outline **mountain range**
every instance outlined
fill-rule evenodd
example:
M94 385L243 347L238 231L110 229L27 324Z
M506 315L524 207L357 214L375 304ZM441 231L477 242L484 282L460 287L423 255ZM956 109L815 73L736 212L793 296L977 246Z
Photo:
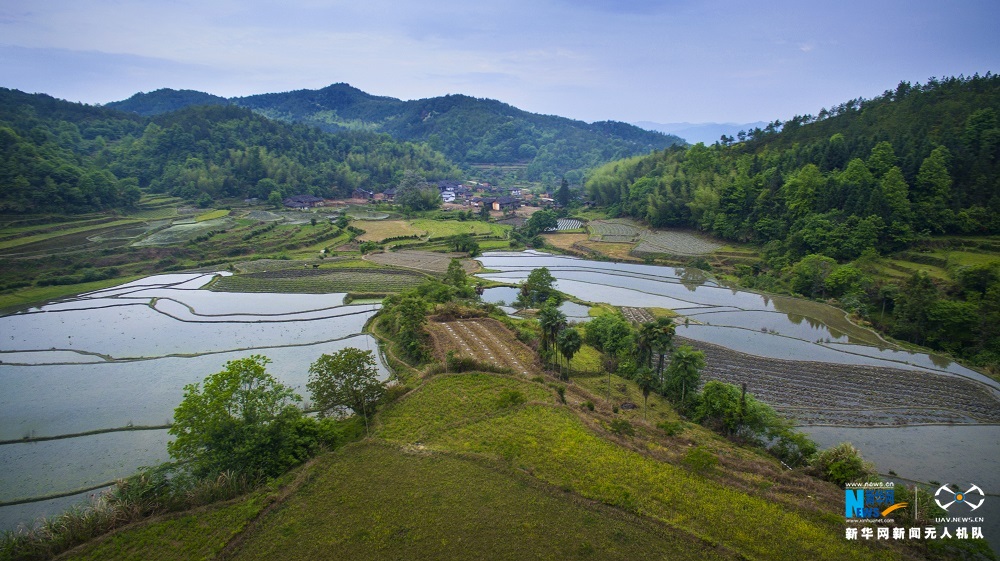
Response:
M109 103L105 107L151 116L195 105L234 105L247 108L274 120L311 125L326 131L361 130L388 134L397 140L425 142L458 164L516 165L527 179L552 179L563 174L572 182L581 181L584 170L614 160L647 153L685 143L677 136L647 130L623 122L605 121L590 123L556 116L533 114L496 100L454 95L408 101L369 94L347 84L339 83L317 90L302 90L228 98L190 90L162 89L147 93L138 93L125 100Z

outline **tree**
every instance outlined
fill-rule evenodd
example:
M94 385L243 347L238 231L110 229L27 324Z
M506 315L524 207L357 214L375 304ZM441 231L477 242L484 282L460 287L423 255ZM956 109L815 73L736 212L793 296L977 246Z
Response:
M276 190L270 192L267 198L269 205L275 208L281 208L283 201L282 197L280 192Z
M569 376L569 366L574 355L578 352L582 345L582 339L578 331L573 328L567 328L560 332L557 338L557 345L560 352L566 359L567 371L563 378L568 380Z
M547 353L552 345L556 342L556 338L561 330L566 324L566 316L559 310L557 305L552 301L548 301L541 309L538 314L538 320L540 324L542 333L541 342L541 346L543 353Z
M648 399L649 394L657 388L657 380L652 371L648 366L643 366L638 369L635 378L635 380L641 391L644 398L643 415L643 419L646 420L646 415Z
M385 391L384 384L378 380L378 373L373 353L354 348L345 348L332 355L324 354L309 367L310 376L307 383L314 405L322 416L326 416L340 408L349 408L354 414L364 417L367 432L369 418Z
M682 345L672 355L670 364L667 369L664 385L664 393L674 402L684 404L697 390L700 379L700 370L705 367L704 353L686 345Z
M451 246L453 250L457 252L468 253L470 257L476 257L480 251L480 246L473 236L467 233L463 233L456 236L452 239Z
M302 418L301 412L295 405L301 398L265 371L270 360L260 354L227 362L223 371L206 377L202 384L185 385L183 399L174 412L174 421L168 433L176 438L166 446L172 459L187 463L197 476L208 476L226 471L274 477L307 457L309 452L295 435Z
M555 201L561 206L565 207L569 205L571 195L569 187L569 183L565 177L563 177L560 186L557 190L554 197Z
M444 283L462 289L467 288L467 276L460 260L453 258L450 261L447 271L443 280Z
M551 274L547 268L541 267L530 272L526 280L521 285L520 293L516 301L516 305L522 307L533 307L543 304L553 297L558 298L558 294L553 287L556 280Z
M418 175L407 169L397 188L395 201L409 211L417 211L432 210L441 206L442 201L438 187L424 183Z
M540 210L533 213L524 225L525 236L529 238L551 229L556 229L558 226L558 220L555 213L549 210Z

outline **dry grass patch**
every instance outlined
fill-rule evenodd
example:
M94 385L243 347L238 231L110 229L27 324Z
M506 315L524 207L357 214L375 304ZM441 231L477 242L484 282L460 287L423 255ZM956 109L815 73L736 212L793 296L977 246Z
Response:
M399 220L387 220L385 221L352 221L350 224L362 230L366 233L356 238L361 241L371 241L380 242L386 239L404 236L423 236L427 235L427 231L414 227L410 222Z

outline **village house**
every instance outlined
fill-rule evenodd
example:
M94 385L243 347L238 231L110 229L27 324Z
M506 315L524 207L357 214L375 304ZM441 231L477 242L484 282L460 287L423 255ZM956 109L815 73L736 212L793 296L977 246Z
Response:
M285 207L296 209L307 209L315 207L319 207L324 205L324 199L310 195L296 195L291 197L284 199L283 203Z
M369 200L374 198L374 192L372 191L360 188L356 188L352 193L352 198L359 199L369 199Z

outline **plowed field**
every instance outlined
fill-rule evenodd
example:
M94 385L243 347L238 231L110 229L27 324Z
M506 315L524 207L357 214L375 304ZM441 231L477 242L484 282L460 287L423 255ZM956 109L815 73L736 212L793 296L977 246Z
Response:
M747 390L759 399L802 424L826 424L868 426L888 426L931 423L1000 423L1000 402L984 387L967 379L924 371L869 366L783 360L759 357L737 352L714 345L677 337L676 344L688 344L704 351L707 366L702 372L702 381L715 380L736 384L747 383Z
M457 355L509 368L518 374L533 375L539 371L534 352L522 343L502 324L496 320L485 318L478 318L445 322L429 322L426 327L434 342L435 355L443 361L448 351L455 351Z

